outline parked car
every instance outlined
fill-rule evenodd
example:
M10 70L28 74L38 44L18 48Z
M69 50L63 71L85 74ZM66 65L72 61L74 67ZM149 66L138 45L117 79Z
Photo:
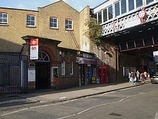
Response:
M158 72L157 72L151 76L151 83L153 84L158 83Z

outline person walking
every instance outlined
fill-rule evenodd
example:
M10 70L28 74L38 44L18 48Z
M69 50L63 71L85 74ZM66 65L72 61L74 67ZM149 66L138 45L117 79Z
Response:
M148 75L148 74L145 70L144 75L145 81L147 79Z
M144 73L141 73L140 76L141 83L145 83L145 77Z
M134 85L136 83L134 81L135 75L133 71L132 70L129 74L129 83L130 81L131 85Z
M140 73L137 69L136 76L136 81L139 81L140 79Z

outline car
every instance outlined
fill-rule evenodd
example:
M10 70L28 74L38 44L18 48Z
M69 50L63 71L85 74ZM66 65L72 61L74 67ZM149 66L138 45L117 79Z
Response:
M152 75L151 80L152 85L153 84L157 83L158 85L158 72L156 72L156 73Z

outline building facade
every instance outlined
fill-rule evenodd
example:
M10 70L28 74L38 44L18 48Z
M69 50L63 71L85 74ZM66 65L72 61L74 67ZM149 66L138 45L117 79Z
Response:
M84 33L87 28L84 24L86 20L90 19L90 7L88 6L79 12L73 8L63 1L60 0L51 4L38 8L38 10L30 10L10 8L0 8L0 32L1 30L0 39L0 43L2 47L0 48L0 52L9 52L13 53L16 52L20 53L28 58L28 88L33 90L37 89L60 88L64 88L82 85L91 84L92 80L96 78L98 74L97 72L98 66L104 64L104 63L97 64L101 60L96 57L95 52L99 52L90 40L90 39L85 36Z

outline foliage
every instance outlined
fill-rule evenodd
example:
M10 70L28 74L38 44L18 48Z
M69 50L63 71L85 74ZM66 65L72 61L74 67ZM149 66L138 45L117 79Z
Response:
M88 28L85 32L85 35L89 37L97 46L99 46L101 42L102 30L102 28L99 24L95 18L90 18L90 20L88 20L85 22L85 26L89 27Z

